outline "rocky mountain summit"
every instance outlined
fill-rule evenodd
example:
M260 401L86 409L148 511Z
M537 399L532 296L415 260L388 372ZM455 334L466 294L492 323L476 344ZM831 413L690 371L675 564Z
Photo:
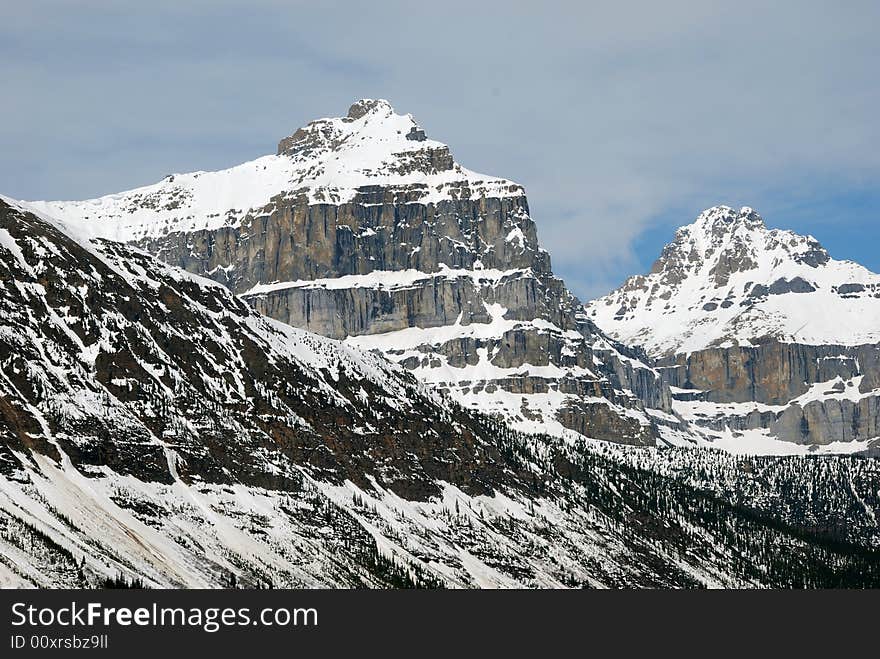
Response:
M224 171L172 175L155 185L85 202L32 202L32 207L59 218L89 234L135 244L167 262L223 283L262 313L283 322L369 350L377 350L470 408L497 414L524 431L566 433L633 444L653 444L664 436L686 437L688 426L673 414L669 389L639 354L610 340L582 314L581 304L552 272L549 255L540 247L523 188L513 182L472 172L455 162L447 146L429 138L410 115L398 115L385 100L361 100L344 117L316 120L279 142L277 153Z
M876 586L880 583L878 461L833 456L800 458L738 458L706 449L643 448L517 432L499 420L465 409L384 358L261 316L222 285L164 263L131 245L91 237L17 202L0 198L0 586L79 587L126 584L173 587L491 587Z
M587 316L616 340L642 347L653 359L664 380L673 387L676 412L705 429L723 445L758 450L794 450L794 445L818 446L843 451L869 450L880 436L880 276L853 262L834 260L815 238L766 227L761 217L749 207L738 210L722 206L705 210L693 224L680 228L648 274L632 277L619 289L586 305ZM765 440L784 439L790 448Z

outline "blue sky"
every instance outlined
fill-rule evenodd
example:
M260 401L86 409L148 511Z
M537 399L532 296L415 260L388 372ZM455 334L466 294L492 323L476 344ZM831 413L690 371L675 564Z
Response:
M449 143L457 159L470 168L511 178L526 186L540 238L551 253L555 268L582 298L602 294L632 273L645 271L678 226L689 222L704 208L719 203L757 208L769 224L815 235L839 258L850 258L880 272L880 121L880 38L880 3L874 2L718 2L463 3L205 2L31 2L5 7L0 33L0 192L19 198L85 198L150 183L171 172L223 168L273 151L278 140L312 118L343 114L357 97L382 97L417 118L430 136Z

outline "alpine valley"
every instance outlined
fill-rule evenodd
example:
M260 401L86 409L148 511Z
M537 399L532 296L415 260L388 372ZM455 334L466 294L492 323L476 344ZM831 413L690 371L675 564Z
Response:
M277 152L223 171L170 175L153 185L88 201L0 201L0 585L48 587L855 587L880 585L880 277L853 263L833 260L815 239L768 228L752 209L712 208L678 232L648 275L630 278L618 291L583 305L553 273L520 184L465 169L409 115L399 115L385 100L360 100L342 117L314 121L279 142Z

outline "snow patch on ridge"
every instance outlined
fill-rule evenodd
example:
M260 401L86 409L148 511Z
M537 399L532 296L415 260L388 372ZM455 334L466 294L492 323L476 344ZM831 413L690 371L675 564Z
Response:
M365 274L284 282L276 282L256 285L244 293L244 296L265 294L290 288L324 288L330 290L357 288L373 288L396 289L406 288L431 279L446 279L471 278L475 285L495 285L504 278L530 275L530 269L517 269L504 271L496 269L484 269L470 270L450 267L441 263L437 272L428 273L414 269L396 270L378 270Z

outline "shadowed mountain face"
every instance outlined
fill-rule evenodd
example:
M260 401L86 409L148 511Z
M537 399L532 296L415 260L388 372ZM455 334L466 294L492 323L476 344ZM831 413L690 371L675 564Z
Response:
M648 275L632 277L620 289L585 306L588 317L615 339L644 348L656 361L664 380L673 387L676 412L732 446L740 443L759 451L773 439L811 446L835 445L837 450L859 450L873 446L880 437L880 277L853 262L834 260L814 238L766 228L762 218L752 210L719 207L706 210L694 223L679 230Z
M521 434L500 421L466 410L381 357L262 317L221 285L163 263L137 248L101 239L91 240L16 203L0 203L0 585L99 586L112 579L164 586L626 586L811 586L878 585L876 461L848 458L736 458L713 451L622 447L578 438Z
M474 173L455 162L447 146L428 138L410 115L398 115L385 100L356 102L345 117L314 121L280 142L277 153L224 171L173 175L155 185L87 202L38 202L33 205L88 232L136 244L169 263L223 283L264 314L288 324L382 353L469 408L501 415L522 431L567 434L649 446L665 435L687 437L687 428L672 412L669 389L637 354L613 343L582 316L581 304L552 273L549 254L540 248L523 187L506 180Z

